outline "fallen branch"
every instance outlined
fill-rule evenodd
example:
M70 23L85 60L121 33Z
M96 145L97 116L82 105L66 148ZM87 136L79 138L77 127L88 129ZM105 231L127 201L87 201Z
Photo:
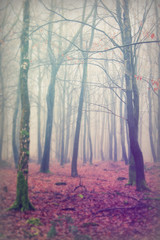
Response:
M64 208L60 210L67 211L75 211L75 208L69 207L68 208Z
M146 207L150 207L146 205L142 205L144 206L137 206L129 207L125 207L111 208L107 208L101 209L96 212L92 212L92 214L96 214L108 211L124 210L125 210L140 209Z

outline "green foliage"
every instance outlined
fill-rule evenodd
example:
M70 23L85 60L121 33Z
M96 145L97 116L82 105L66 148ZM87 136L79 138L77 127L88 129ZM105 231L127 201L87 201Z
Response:
M39 218L31 218L27 220L26 223L37 226L42 225L42 224Z
M28 137L29 136L29 132L27 130L23 129L21 132L22 136L27 136Z
M85 197L81 194L78 194L78 196L82 199Z
M24 235L24 237L28 239L29 238L30 239L34 237L39 235L40 232L39 229L35 228L36 227L32 227L30 228L32 229L28 230L23 229Z

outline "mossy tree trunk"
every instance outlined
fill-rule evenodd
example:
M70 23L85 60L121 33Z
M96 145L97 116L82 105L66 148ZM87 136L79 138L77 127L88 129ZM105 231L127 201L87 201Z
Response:
M20 153L18 165L17 176L17 190L16 199L14 203L10 208L11 209L22 210L20 211L30 210L34 209L34 208L30 202L28 196L28 172L29 150L29 143L30 141L29 128L30 108L28 92L28 79L29 61L28 57L29 39L29 22L30 18L29 9L29 5L30 1L29 0L25 0L24 2L23 17L23 26L21 38L21 52L20 75L20 83L21 105L21 112L20 135Z

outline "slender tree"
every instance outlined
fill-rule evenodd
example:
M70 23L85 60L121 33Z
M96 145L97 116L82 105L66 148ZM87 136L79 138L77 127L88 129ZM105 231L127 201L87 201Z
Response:
M125 79L126 85L127 107L127 113L128 121L129 133L131 152L133 155L135 163L136 173L136 184L137 190L142 190L147 189L145 178L144 169L144 164L142 152L139 145L138 140L138 131L139 109L139 94L135 79L134 74L133 55L132 48L129 44L133 43L132 42L131 31L128 2L127 0L123 0L124 5L123 20L123 33L122 40L124 45L129 45L123 50L124 55L125 65Z
M124 160L126 165L128 164L128 160L126 151L125 142L125 130L124 126L125 118L123 114L123 110L122 112L123 108L122 107L124 103L121 101L120 102L120 118L121 116L120 121L120 128L121 138L122 154L122 160ZM120 94L121 99L123 98L123 92L121 89ZM121 81L121 87L123 90L123 78ZM125 105L124 108L126 107Z
M20 153L18 165L17 176L17 188L16 199L14 203L10 208L11 209L15 209L23 211L28 210L33 210L34 208L32 204L30 202L28 196L28 171L29 151L30 133L29 128L30 108L28 92L28 86L27 81L28 83L29 58L28 60L29 38L29 33L30 11L30 2L29 0L25 0L24 2L23 17L23 23L21 39L21 50L20 73L20 83L21 105L21 113L20 136Z
M4 134L4 119L5 121L4 116L5 116L4 113L5 103L4 88L4 81L2 71L2 57L1 44L0 47L0 75L1 91L1 97L0 95L1 100L1 104L0 119L0 163L2 160L2 150Z
M78 112L76 124L76 128L74 142L72 160L71 171L71 175L72 177L76 177L78 176L77 163L78 154L79 142L80 129L81 125L82 113L84 99L85 93L85 88L87 77L88 59L88 52L91 48L93 42L94 34L94 28L96 20L97 9L97 5L95 0L94 10L93 23L92 22L93 27L91 31L90 41L87 47L87 42L85 42L86 46L86 51L82 52L84 62L83 65L83 73L81 86L81 90L79 99ZM80 37L81 37L80 41L81 49L84 49L83 42L83 25L82 23L82 28ZM82 18L82 22L85 22L85 15L86 5L87 1L85 0L84 3L83 14Z
M51 68L51 75L50 82L48 88L46 102L47 100L47 117L46 128L45 139L44 150L41 165L40 171L46 173L49 171L50 150L51 144L52 129L53 119L54 106L55 98L55 89L57 74L61 65L63 62L65 57L72 48L80 33L82 26L79 28L71 40L68 45L64 50L60 49L61 50L59 53L58 57L56 58L54 50L52 46L52 31L53 25L52 21L53 13L55 13L53 9L53 0L52 2L52 6L50 12L50 22L48 28L48 52L50 60ZM89 15L86 17L85 22L90 16L90 12ZM59 14L62 18L64 17Z
M17 169L18 163L19 155L17 139L17 133L16 135L17 125L18 125L17 122L19 108L20 102L20 83L18 83L16 100L14 111L13 117L12 130L12 144L13 154L15 166Z
M158 119L157 124L158 122L157 127L158 134L157 145L157 161L160 161L160 86L158 89ZM159 25L158 22L159 24L159 19L158 4L158 0L155 0L155 4L156 20L156 34L159 41L160 35ZM160 79L160 44L158 44L158 79Z

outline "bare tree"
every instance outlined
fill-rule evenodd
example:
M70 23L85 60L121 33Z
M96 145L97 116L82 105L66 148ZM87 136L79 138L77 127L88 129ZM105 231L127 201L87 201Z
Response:
M80 96L79 98L78 113L77 117L75 134L73 150L72 162L71 171L71 175L72 177L76 177L78 176L77 165L78 152L79 142L79 137L81 124L82 114L83 105L85 94L85 88L87 77L88 58L88 52L91 48L93 42L94 34L94 28L96 20L97 9L97 5L95 0L95 5L92 7L94 7L93 24L92 22L93 27L91 31L90 39L88 45L88 47L86 40L83 45L83 23L82 25L82 29L80 37L81 37L80 41L81 49L84 49L84 44L86 45L85 50L87 51L82 53L84 61L83 66L83 72L81 88ZM85 0L84 3L82 21L82 23L85 22L85 15L86 5L87 1Z

